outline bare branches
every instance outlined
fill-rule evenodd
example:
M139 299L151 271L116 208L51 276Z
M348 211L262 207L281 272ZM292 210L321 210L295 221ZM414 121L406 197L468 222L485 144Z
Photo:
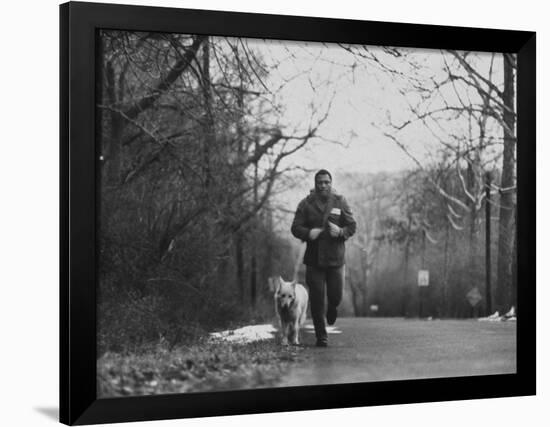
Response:
M407 49L391 48L374 49L364 46L340 45L344 50L352 54L357 61L351 69L353 73L357 63L362 63L364 67L374 66L387 74L401 95L403 102L408 108L408 114L401 115L399 121L393 122L389 113L386 128L380 132L401 150L425 174L437 193L447 200L450 209L448 220L453 229L462 229L455 219L461 217L450 206L457 207L470 214L480 209L485 198L482 176L486 167L494 167L504 140L495 133L501 128L512 141L515 137L514 131L504 119L505 115L515 113L504 104L502 86L494 82L501 70L496 71L495 54L481 61L478 55L469 52L441 51L441 72L434 67L434 60L426 67L422 62L423 56ZM415 144L406 140L418 130L418 124L433 138L432 143L441 145L441 151L426 148L426 154L416 154ZM430 161L447 170L452 165L458 186L451 191L430 175Z
M490 79L483 76L465 59L466 54L460 55L457 51L451 50L447 50L447 52L454 56L468 73L471 77L472 81L476 83L475 87L479 90L483 90L484 93L490 94L491 91L493 91L501 98L503 97L503 93ZM481 88L480 81L484 83L488 88L490 90L484 90Z
M460 231L464 229L464 227L457 225L453 218L449 213L447 216L448 221L455 230Z
M434 180L428 176L429 181L431 182L439 193L448 200L452 202L466 211L469 211L470 209L467 204L463 202L458 198L453 196L446 191ZM388 133L383 134L389 138L397 144L405 153L412 160L413 160L420 170L424 171L425 169L421 163L416 157L412 155L404 143L403 143L393 135Z
M195 57L200 46L207 37L208 36L196 36L193 41L192 45L186 49L185 54L175 64L164 79L157 83L152 93L147 95L134 105L126 110L124 113L128 118L133 119L139 114L153 105L153 104L175 81L189 66Z
M459 165L459 161L455 164L457 165L456 170L458 176L461 184L462 186L462 190L466 196L467 196L471 203L475 203L477 199L473 194L471 194L466 183Z

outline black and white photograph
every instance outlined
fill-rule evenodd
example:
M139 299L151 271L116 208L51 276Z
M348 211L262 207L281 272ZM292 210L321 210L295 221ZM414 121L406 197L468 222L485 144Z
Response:
M517 299L516 183L516 54L258 39L203 35L102 30L99 35L96 119L98 132L99 188L99 247L97 327L97 390L99 398L127 396L516 373L516 322L522 311Z
M3 425L28 426L139 423L149 426L227 427L336 426L477 427L543 425L550 397L547 301L550 297L545 259L550 228L548 221L547 114L549 33L543 2L466 1L446 4L432 0L372 2L212 0L125 0L77 1L29 0L2 3L2 184L2 309Z

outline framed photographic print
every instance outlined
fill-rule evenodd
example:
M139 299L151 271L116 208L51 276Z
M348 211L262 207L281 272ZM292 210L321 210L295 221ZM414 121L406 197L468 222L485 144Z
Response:
M530 395L535 391L535 33L531 32L104 4L71 2L60 5L61 303L60 417L63 424L83 424Z

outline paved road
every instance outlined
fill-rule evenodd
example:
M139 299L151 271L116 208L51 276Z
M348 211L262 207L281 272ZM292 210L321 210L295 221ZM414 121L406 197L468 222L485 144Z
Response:
M339 318L329 334L329 348L314 348L315 339L310 324L302 334L302 341L310 353L308 359L293 366L278 386L292 386L392 380L512 373L516 372L516 322L481 322L474 320L411 320L388 318Z

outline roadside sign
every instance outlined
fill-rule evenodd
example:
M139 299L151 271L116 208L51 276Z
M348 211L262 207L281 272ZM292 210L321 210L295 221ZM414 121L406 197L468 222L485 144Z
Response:
M466 294L466 298L467 298L472 307L475 307L483 298L478 288L474 287Z
M420 287L424 287L429 286L429 270L419 270L418 275L418 286Z

